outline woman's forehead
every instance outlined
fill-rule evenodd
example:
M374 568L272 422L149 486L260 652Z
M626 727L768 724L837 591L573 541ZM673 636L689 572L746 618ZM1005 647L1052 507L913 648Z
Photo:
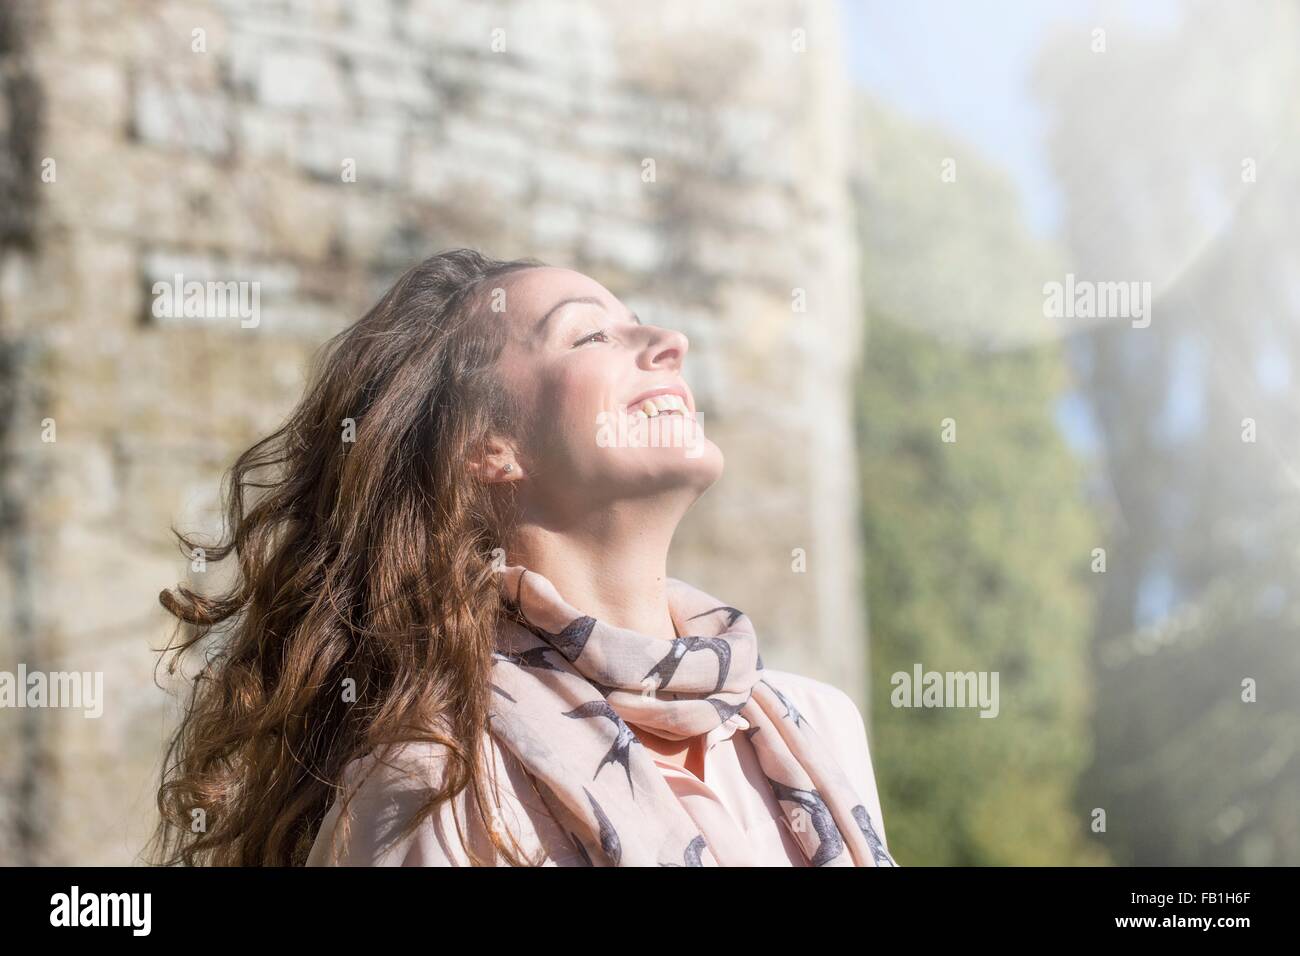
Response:
M556 305L568 299L588 297L598 299L608 307L616 303L616 298L597 281L579 272L565 268L548 266L531 268L507 275L505 284L507 311L520 318L539 318Z
M507 276L493 295L502 297L491 306L495 311L502 312L510 327L510 338L523 344L538 344L544 340L557 318L562 316L565 306L575 301L600 306L611 312L623 311L617 299L599 283L579 272L559 267L534 267Z

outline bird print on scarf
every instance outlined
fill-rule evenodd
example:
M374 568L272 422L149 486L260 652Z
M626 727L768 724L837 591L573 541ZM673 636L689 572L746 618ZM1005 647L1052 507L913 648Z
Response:
M581 857L584 861L586 866L593 866L591 858L582 841L570 830L568 834L572 842L575 846Z
M817 850L809 862L813 867L822 866L839 855L844 848L840 832L834 821L831 811L817 791L789 787L769 777L769 782L777 799L803 808L808 814L819 842ZM797 834L795 827L786 819L787 826Z
M766 681L762 682L771 689L778 699L786 709L786 714L783 716L794 721L795 725L801 728L807 724L802 715L791 701L776 688Z
M874 860L878 866L896 866L895 862L884 847L883 842L875 829L868 811L863 805L856 805L851 812L867 840Z
M544 656L548 653L554 653L555 649L548 644L516 652L507 652L493 651L493 658L506 660L519 666L559 671L560 669L551 664Z
M707 847L707 843L702 835L697 835L689 843L683 853L683 863L679 864L671 862L661 863L660 865L666 867L675 867L679 866L692 867L703 867L702 854Z
M618 866L621 860L621 841L612 823L600 805L585 786L583 790L588 799L599 823L599 838L602 849L611 862L613 866Z
M611 763L621 764L625 769L630 790L633 789L632 775L629 763L631 747L642 744L619 714L604 700L587 702L563 715L575 719L583 719L593 717L602 717L611 721L616 729L615 740L597 767L593 779L597 776L606 764Z
M810 866L820 866L839 855L844 848L842 838L829 809L815 789L807 790L788 786L764 774L777 800L786 802L803 809L807 812L818 840L817 848L810 858ZM788 814L783 814L782 821L800 843L805 842L800 835L804 832L793 825ZM760 728L754 727L744 732L744 736L752 743L755 735L759 733Z
M738 618L743 616L743 612L735 608L727 606L719 606L692 616L687 620L693 620L710 615L719 611L724 611L728 612L728 616L725 627L729 627L733 626Z
M742 711L748 701L743 701L737 704L730 704L717 698L709 697L705 699L715 708L722 722L724 722Z
M581 654L596 623L594 618L583 616L573 620L558 633L549 632L535 625L529 625L531 629L555 648L571 663Z
M712 692L716 693L724 687L730 666L730 645L723 639L692 636L684 636L673 639L667 654L646 674L643 680L656 677L658 689L666 688L686 654L697 651L710 651L716 654L718 659L718 680Z
M664 638L610 625L568 604L547 578L515 565L499 570L506 614L494 656L493 732L546 788L582 861L615 866L719 866L719 855L667 782L631 726L680 740L707 734L739 715L762 773L805 860L813 866L893 865L862 797L793 701L766 679L752 623L742 611L676 579L667 578L666 591L677 637ZM607 764L622 765L626 784L602 772ZM737 846L726 859L741 859Z

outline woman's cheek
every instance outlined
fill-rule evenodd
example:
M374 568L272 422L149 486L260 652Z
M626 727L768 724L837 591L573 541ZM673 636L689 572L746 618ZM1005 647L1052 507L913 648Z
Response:
M602 391L584 363L572 363L558 390L557 412L564 425L566 444L576 450L595 446Z
M585 405L556 404L544 405L540 408L534 432L534 451L541 459L562 465L564 469L572 472L574 465L589 464L596 444L596 420L594 412L589 413Z

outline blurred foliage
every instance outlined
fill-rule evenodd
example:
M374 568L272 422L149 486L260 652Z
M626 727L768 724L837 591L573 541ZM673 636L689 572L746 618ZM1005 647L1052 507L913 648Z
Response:
M864 102L860 116L865 168L858 188L864 250L867 334L858 398L867 596L870 616L871 740L890 848L903 865L1034 865L1106 863L1108 858L1088 829L1090 807L1075 805L1075 787L1090 752L1089 562L1097 531L1083 498L1082 469L1065 444L1053 416L1055 402L1067 384L1059 343L1028 340L1035 316L1041 324L1043 275L1053 266L1049 255L1024 233L1010 188L975 157ZM918 663L927 671L998 671L1000 714L982 718L978 708L894 708L891 676ZM956 182L942 182L940 162L955 158ZM956 442L941 441L943 421L955 420Z
M1297 372L1300 368L1300 293L1295 264L1300 254L1294 211L1300 203L1300 107L1293 92L1300 80L1300 9L1291 3L1252 2L1188 4L1181 26L1149 36L1128 36L1100 58L1063 37L1042 53L1034 84L1053 122L1048 144L1064 201L1070 269L1087 278L1150 280L1155 296L1150 327L1103 321L1079 334L1070 350L1099 433L1113 506L1104 536L1109 556L1095 618L1096 759L1082 779L1085 792L1109 813L1106 841L1116 862L1149 865L1300 865L1300 603L1297 544L1300 540ZM1243 681L1257 686L1257 701L1243 700Z
M1110 807L1109 838L1121 863L1158 860L1164 865L1294 865L1300 858L1300 659L1291 640L1300 624L1300 607L1287 596L1300 574L1300 562L1294 554L1286 563L1250 566L1226 574L1167 619L1099 645L1100 687L1107 705L1098 722L1100 758L1085 779ZM1282 537L1295 540L1297 516L1279 514L1277 527Z

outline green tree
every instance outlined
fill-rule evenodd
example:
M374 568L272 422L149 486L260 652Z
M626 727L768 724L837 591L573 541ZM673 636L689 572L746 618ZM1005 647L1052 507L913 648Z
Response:
M1154 300L1148 327L1099 321L1075 341L1084 389L1098 425L1113 508L1103 535L1110 559L1100 592L1094 641L1096 681L1095 759L1082 781L1092 801L1109 809L1108 843L1116 861L1146 865L1300 864L1300 655L1295 652L1300 609L1296 570L1300 512L1296 370L1300 368L1295 210L1300 203L1300 112L1294 92L1300 79L1300 11L1293 3L1253 0L1236 4L1192 2L1179 25L1151 33L1115 24L1109 51L1099 56L1068 33L1042 52L1035 87L1054 122L1048 144L1064 203L1069 268L1086 280L1149 280Z
M1096 528L1084 500L1083 469L1065 443L1054 417L1055 404L1069 384L1059 342L1044 332L1042 284L1052 272L1053 259L1023 228L1012 192L1000 176L956 144L905 123L864 100L859 137L864 145L858 192L864 258L867 334L858 399L867 595L870 618L872 746L891 849L903 865L1103 864L1107 858L1090 837L1088 807L1075 805L1075 783L1090 757L1089 566ZM978 709L893 707L891 676L919 664L929 671L998 671L1000 711L994 719L980 717ZM955 441L944 441L945 424L955 429Z

